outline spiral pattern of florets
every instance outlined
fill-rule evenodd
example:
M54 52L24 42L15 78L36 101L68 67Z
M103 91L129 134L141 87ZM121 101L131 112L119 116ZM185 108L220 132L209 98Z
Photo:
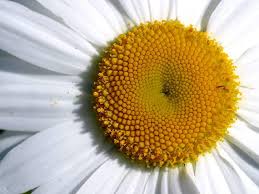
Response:
M143 24L134 28L125 34L119 36L113 44L107 49L99 67L98 80L96 80L93 94L95 98L95 108L104 131L120 149L133 159L145 161L147 165L160 166L168 165L173 166L197 160L198 156L209 151L216 146L216 143L226 135L228 129L234 121L239 97L238 87L239 83L232 62L217 42L209 38L207 33L198 31L192 27L185 27L177 21L157 21Z

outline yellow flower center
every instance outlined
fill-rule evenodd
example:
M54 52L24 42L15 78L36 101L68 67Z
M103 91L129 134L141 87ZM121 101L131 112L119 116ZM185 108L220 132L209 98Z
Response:
M239 86L238 78L234 72L235 68L228 56L216 42L208 37L207 33L198 31L192 27L185 27L179 21L172 21L150 22L139 25L128 32L119 36L112 45L108 47L100 64L98 78L96 82L93 94L95 98L95 108L100 122L105 132L121 150L133 159L143 161L150 166L162 166L166 165L173 166L196 161L198 156L213 149L218 141L224 138L230 125L235 121L235 114L239 97L238 85Z

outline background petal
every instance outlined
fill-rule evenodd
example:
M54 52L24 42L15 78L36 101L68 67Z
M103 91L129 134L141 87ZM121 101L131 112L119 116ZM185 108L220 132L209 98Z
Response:
M68 120L73 120L77 107L76 102L76 96L80 93L77 87L77 83L73 83L73 78L69 78L64 76L38 76L38 77L13 74L13 73L0 72L1 87L0 96L0 128L8 130L36 131L45 129Z
M9 131L5 131L7 132L0 133L0 160L4 157L7 152L14 147L24 140L33 135L33 133L23 132Z
M258 132L259 132L259 103L258 105L259 99L259 89L251 88L247 88L243 87L239 89L242 95L240 103L240 107L237 112L237 114L243 122L245 122L249 128Z
M0 163L0 192L7 194L19 194L39 186L47 182L52 179L59 177L67 170L78 165L78 162L83 161L87 162L87 158L94 158L97 154L97 149L93 150L94 146L94 142L90 133L84 131L81 123L68 122L61 125L48 129L33 136L17 146L9 152L6 156ZM106 145L105 147L110 148Z
M229 133L227 137L227 138L229 141L237 146L245 152L258 164L259 164L259 140L258 142L259 137L259 133L256 132L248 127L244 122L237 120L233 126L234 127L232 127L228 129Z
M92 43L99 46L105 46L107 42L113 40L117 34L110 22L111 21L106 19L107 16L102 15L90 2L86 1L76 0L72 1L68 0L62 1L64 0L58 0L54 1L50 0L36 0L40 3L54 14L62 19L66 24L77 32L83 37ZM101 6L105 6L105 4Z
M116 190L127 173L129 169L126 169L124 165L120 164L121 163L117 160L112 160L112 159L107 161L101 166L89 177L76 194L95 193L101 194L110 193L115 193Z
M259 189L257 185L244 173L238 165L228 153L224 151L220 144L217 149L217 154L214 154L215 157L218 163L221 168L224 175L230 187L232 193L241 193L239 194L248 193L259 193ZM227 141L223 143L227 144Z
M78 36L72 31L58 23L42 15L36 13L14 2L4 0L0 2L0 48L10 53L15 56L35 65L54 71L61 73L72 74L77 74L85 70L86 66L89 62L90 58L88 54L91 54L96 52L94 48L86 41Z
M192 25L196 27L197 29L201 29L202 21L203 17L206 16L207 11L210 7L210 4L215 2L212 1L214 0L199 0L197 1L181 0L176 2L176 6L177 6L176 10L177 14L177 19L184 24L188 26L188 25Z
M62 174L57 177L50 179L48 182L41 185L32 193L35 194L44 194L48 193L55 194L66 194L75 193L84 183L91 175L93 173L105 162L109 159L109 152L110 146L105 145L101 146L104 152L96 153L97 147L95 146L88 150L88 154L86 155L82 158L72 167L65 170Z
M259 34L259 26L257 25L259 17L258 8L259 10L259 1L255 0L248 0L250 1L242 0L230 1L226 0L222 0L212 15L209 22L207 30L212 33L213 37L220 41L223 46L232 59L237 60L247 49L251 48L259 43L258 32Z
M256 184L256 186L252 184L246 185L247 188L247 186L254 190L258 190L259 186L259 167L258 162L255 161L246 151L241 149L237 146L236 145L231 143L232 142L225 142L221 144L221 146L226 152L229 156L239 167L246 175L250 179ZM256 188L256 189L254 188L255 186Z
M246 50L235 62L235 64L237 68L237 73L239 76L241 84L241 86L243 86L247 88L256 89L259 91L259 87L257 83L259 82L259 54L258 56L259 50L259 46L255 47L253 47Z

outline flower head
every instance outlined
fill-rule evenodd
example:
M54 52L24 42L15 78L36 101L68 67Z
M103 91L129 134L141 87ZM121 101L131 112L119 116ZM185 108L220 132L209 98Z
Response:
M0 5L0 78L1 83L0 98L0 128L5 130L0 136L0 194L20 194L30 190L37 194L54 193L124 193L180 193L184 194L197 193L206 194L259 193L258 110L259 95L258 80L258 16L259 1L255 0L222 1L206 0L193 1L187 0L140 0L79 0L69 1L51 0L19 1L1 0Z

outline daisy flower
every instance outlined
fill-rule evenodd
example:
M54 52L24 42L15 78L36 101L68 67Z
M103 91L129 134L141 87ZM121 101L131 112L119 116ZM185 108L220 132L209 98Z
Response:
M30 191L34 194L113 194L153 194L158 193L169 194L259 194L259 85L259 39L258 35L259 29L259 0L160 0L0 0L0 129L4 130L0 135L0 194L19 194Z

